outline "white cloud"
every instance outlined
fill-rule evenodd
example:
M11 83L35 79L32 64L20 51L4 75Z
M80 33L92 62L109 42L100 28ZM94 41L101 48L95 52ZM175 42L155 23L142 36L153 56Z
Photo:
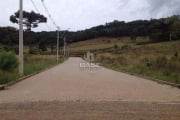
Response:
M44 0L53 18L58 25L63 29L71 28L73 30L77 30L84 29L101 24L115 20L121 20L130 21L138 19L146 19L155 18L176 14L180 14L180 1L178 0L87 0ZM1 17L0 22L0 26L17 26L9 22L9 16L18 10L19 0L0 0L0 13ZM35 10L33 6L30 1L31 0L24 0L24 9L28 11L33 10ZM41 14L47 15L45 11L42 6L41 0L33 0L41 12ZM48 29L45 24L41 24L38 29L34 29L35 31L48 30ZM52 30L55 30L55 28L50 20L51 19L48 19L48 23Z

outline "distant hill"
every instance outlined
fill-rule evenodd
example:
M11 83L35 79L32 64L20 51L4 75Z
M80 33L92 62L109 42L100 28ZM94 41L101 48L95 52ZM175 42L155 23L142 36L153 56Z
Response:
M68 44L81 41L102 37L110 37L108 38L116 37L116 38L125 36L129 36L132 41L136 42L136 38L139 36L143 37L144 36L148 36L151 41L157 42L173 40L180 40L180 17L179 15L175 15L167 18L156 19L146 20L138 20L130 22L127 22L115 20L115 21L94 27L84 30L73 32L67 31L61 31L60 34L60 46L63 46L63 36L62 35L66 32L66 39ZM46 32L47 31L37 32L32 32L30 33L25 31L24 34L24 44L29 46L32 47L32 46L37 48L38 49L46 50L49 46L53 49L56 47L57 33L56 31ZM18 30L12 27L0 27L0 44L6 45L9 46L16 46L18 43Z

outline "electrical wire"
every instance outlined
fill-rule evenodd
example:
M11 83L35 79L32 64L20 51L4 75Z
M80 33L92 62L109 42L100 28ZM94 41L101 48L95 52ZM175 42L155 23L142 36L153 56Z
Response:
M40 12L38 8L33 0L30 0L36 11L36 12L40 13ZM48 29L51 31L51 30L50 26L46 23L45 23Z
M51 15L44 1L45 0L41 0L43 6L49 17L55 27L59 30L60 28L59 27L54 20Z

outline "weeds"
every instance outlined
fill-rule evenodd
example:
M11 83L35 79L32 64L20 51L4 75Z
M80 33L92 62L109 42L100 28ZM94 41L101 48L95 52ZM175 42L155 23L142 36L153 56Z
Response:
M25 61L24 70L24 74L27 75L35 73L43 70L57 64L56 60L56 56L50 55L32 55L28 54L24 56ZM12 81L17 80L19 77L18 73L18 69L15 70L11 72L4 71L0 70L0 84L5 84ZM62 58L60 58L60 62L58 63L62 63L64 59Z
M124 45L121 47L115 50L111 51L106 51L106 53L100 53L96 56L100 56L101 57L97 57L97 61L106 67L119 71L127 72L131 74L136 74L144 76L147 76L154 79L158 79L174 83L180 84L180 57L178 53L179 52L174 52L174 50L180 50L178 46L174 43L171 42L170 45L167 43L157 44L153 44L146 46L139 46L141 45L129 47L128 45Z

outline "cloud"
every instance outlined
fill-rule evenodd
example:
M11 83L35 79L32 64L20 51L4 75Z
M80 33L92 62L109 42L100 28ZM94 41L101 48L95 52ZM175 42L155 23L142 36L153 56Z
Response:
M167 16L171 15L180 14L180 0L147 0L147 1L149 4L149 8L148 8L150 12L151 17L152 16L159 17Z
M71 28L71 30L80 30L92 27L97 25L104 24L107 22L110 22L114 20L119 20L130 21L138 19L144 19L157 18L164 17L176 14L180 14L180 0L87 0L44 0L44 1L47 6L50 13L55 22L62 28L60 29L66 29ZM17 27L18 26L9 22L9 16L18 10L19 2L18 0L0 0L0 11L1 17L0 22L0 26L15 26ZM42 14L46 16L47 16L47 14L42 5L41 0L33 0L41 13ZM24 0L24 9L27 11L35 10L30 0ZM37 28L32 30L36 31L49 30L46 26L45 24L40 24L41 25ZM51 30L55 30L56 29L53 25L49 18L48 20L48 24L51 28Z

